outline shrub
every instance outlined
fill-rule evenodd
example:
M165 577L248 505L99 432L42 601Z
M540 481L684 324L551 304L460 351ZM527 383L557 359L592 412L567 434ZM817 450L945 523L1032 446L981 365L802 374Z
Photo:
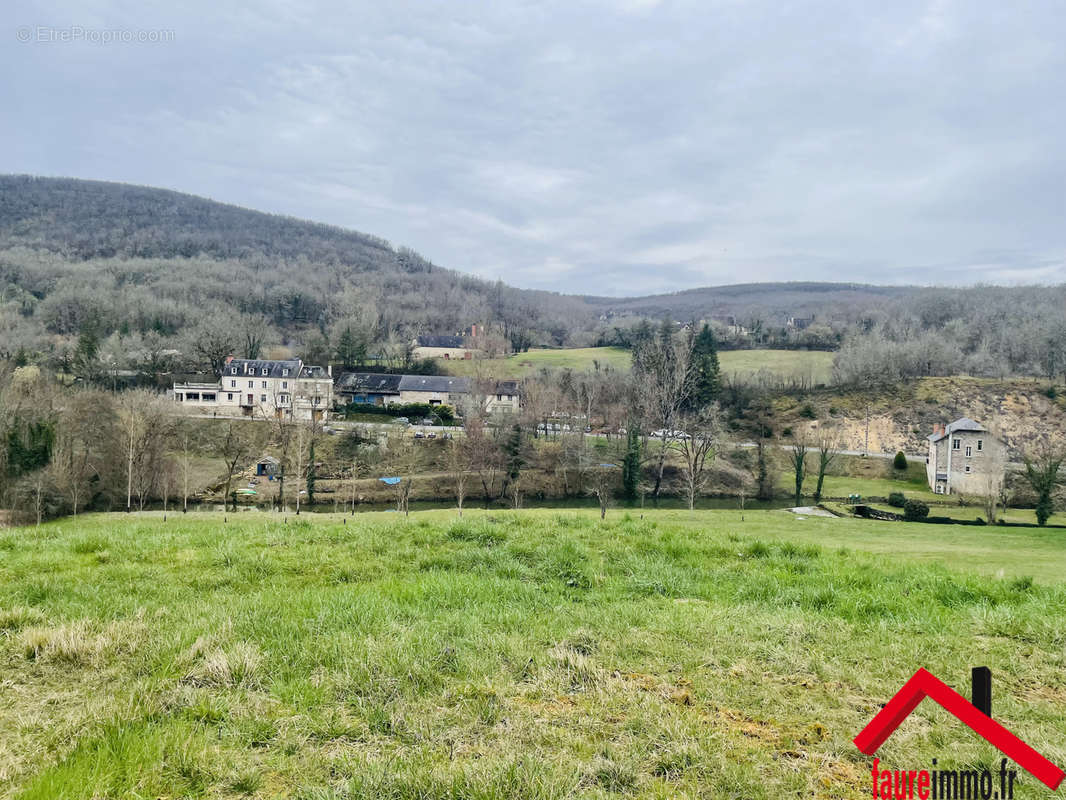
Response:
M801 408L800 415L805 418L810 419L816 419L816 413L813 407L809 402Z
M382 405L358 403L350 403L344 407L343 411L346 417L355 414L367 414L394 417L407 417L413 421L417 421L423 418L438 418L443 425L449 426L455 423L455 413L453 407L446 405L432 405L428 403L414 403Z
M892 492L888 498L888 504L893 507L898 508L904 508L906 503L905 495L901 492Z
M1045 393L1048 398L1053 400L1057 398L1057 389L1054 385L1050 385L1046 390Z
M896 470L905 471L908 467L908 463L905 455L902 451L898 451L893 460L893 466Z
M904 512L904 518L909 521L917 521L925 519L929 513L929 506L922 501L914 499L908 499L903 506Z

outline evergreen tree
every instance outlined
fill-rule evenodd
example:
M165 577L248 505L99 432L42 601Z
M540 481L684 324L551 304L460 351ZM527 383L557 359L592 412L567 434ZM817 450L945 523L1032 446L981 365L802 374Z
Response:
M514 424L510 433L504 445L504 451L506 458L506 469L505 490L507 485L516 482L520 477L521 470L525 464L522 427L518 424Z
M76 347L74 361L76 366L90 377L94 370L96 357L99 350L100 338L94 323L86 323L80 330Z
M623 495L628 500L633 500L637 498L641 471L641 441L639 428L635 422L631 421L627 431L627 438L625 454L622 463Z
M694 373L694 388L692 394L691 406L695 409L703 408L716 400L719 392L720 380L720 368L715 339L710 326L705 323L693 342L693 349L692 353Z
M365 354L365 347L362 346L349 325L342 332L338 338L337 343L337 356L342 362L344 369L352 369L359 363L361 363Z
M8 432L6 446L6 462L8 474L12 477L17 477L47 466L51 459L52 448L55 441L55 426L47 421L38 421L23 426L15 425Z
M309 446L309 460L306 481L307 504L310 505L314 503L314 498L316 478L315 455L315 445L313 437Z

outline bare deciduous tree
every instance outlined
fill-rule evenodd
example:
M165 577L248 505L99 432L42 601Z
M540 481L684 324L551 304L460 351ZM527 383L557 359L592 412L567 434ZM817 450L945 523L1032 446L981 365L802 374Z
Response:
M122 436L126 477L126 510L131 512L135 487L141 508L156 478L152 471L161 461L160 454L165 452L166 439L170 432L170 423L174 411L173 404L162 395L145 389L137 389L120 394L117 403L119 426Z
M793 470L795 493L794 498L796 506L800 506L802 501L802 491L804 480L806 476L806 459L809 448L809 444L806 435L802 435L789 449L789 460Z
M251 452L252 444L247 424L241 421L231 420L226 423L222 434L217 441L216 446L218 455L224 460L226 467L226 477L224 493L224 508L228 510L230 499L230 493L233 475L238 469L242 469ZM234 503L234 512L237 504Z
M585 472L586 480L586 493L598 499L601 519L605 519L608 508L613 499L616 486L618 482L618 469L614 464L603 464L589 465Z
M452 476L459 518L463 513L463 505L466 494L467 482L469 474L469 458L465 440L454 440L449 444L446 457L448 469Z
M839 454L839 441L836 435L830 431L824 429L817 440L818 460L818 470L816 488L814 496L815 503L820 503L825 478L827 471Z
M664 320L657 336L651 337L637 345L633 352L633 366L636 401L649 430L659 429L660 446L656 461L656 473L653 496L657 500L660 495L667 454L676 431L679 416L689 399L694 387L694 372L692 362L693 336L691 331L676 335L671 322Z
M191 346L193 351L203 364L206 364L215 375L220 375L227 358L232 355L241 339L233 325L224 315L206 318L191 334Z
M504 471L504 461L502 452L491 430L488 426L484 413L469 411L464 419L465 441L470 467L477 475L482 486L483 496L486 506L500 495L499 485Z
M720 423L717 404L697 412L681 415L678 422L680 435L674 447L681 457L681 470L688 507L692 511L697 496L705 489L709 476L709 469L714 460L720 433Z
M80 507L89 500L92 485L98 485L102 475L107 473L114 456L112 449L116 420L111 396L99 390L83 390L75 393L68 399L58 421L56 438L51 465L54 485L69 499L72 514L76 516Z

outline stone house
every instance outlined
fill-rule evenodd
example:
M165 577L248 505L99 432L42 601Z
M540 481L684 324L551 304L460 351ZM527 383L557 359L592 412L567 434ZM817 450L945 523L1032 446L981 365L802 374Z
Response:
M324 421L333 403L333 380L330 368L304 365L300 359L273 360L229 358L223 367L221 376L216 383L174 383L173 390L175 401L223 416L239 416Z
M938 494L964 494L985 495L1002 483L1004 470L1003 444L990 433L987 428L969 418L961 418L950 424L935 424L933 433L927 437L929 444L929 452L926 460L928 485L932 491Z
M467 338L461 335L449 336L418 336L413 343L412 356L417 359L438 358L449 360L457 359L461 360L473 358L478 352Z

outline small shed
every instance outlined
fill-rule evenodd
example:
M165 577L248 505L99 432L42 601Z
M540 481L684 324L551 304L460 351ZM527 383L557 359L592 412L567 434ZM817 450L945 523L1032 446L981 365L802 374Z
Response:
M271 456L265 456L256 463L256 475L263 476L273 477L279 472L280 464L279 460Z

